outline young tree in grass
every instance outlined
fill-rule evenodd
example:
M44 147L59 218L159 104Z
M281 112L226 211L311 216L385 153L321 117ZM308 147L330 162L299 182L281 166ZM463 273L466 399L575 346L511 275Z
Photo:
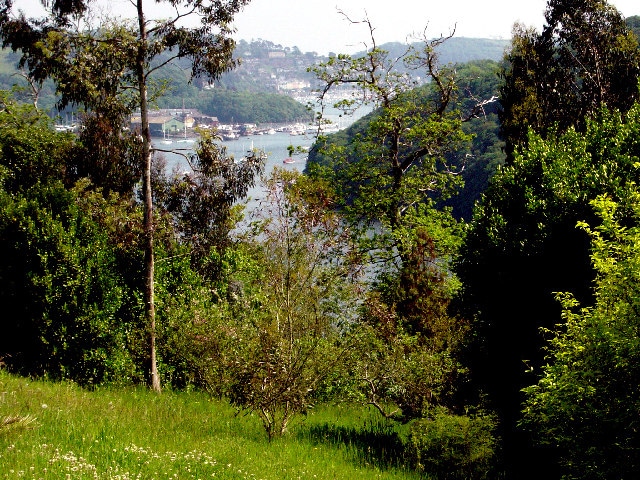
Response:
M3 0L0 9L0 35L5 46L22 52L21 63L36 81L54 78L62 104L79 103L98 113L108 112L124 122L135 107L140 108L141 122L139 160L143 181L142 192L144 207L145 257L146 277L144 295L149 336L149 383L154 390L160 391L160 382L157 370L156 351L154 283L153 202L151 183L151 168L152 150L148 114L152 73L164 64L179 58L190 59L192 77L204 76L214 78L233 67L232 54L234 43L230 36L233 17L249 0L202 1L198 0L185 0L160 2L171 6L172 16L163 20L151 20L147 18L147 3L143 0L133 2L135 23L117 22L113 25L93 25L87 14L91 0L60 0L42 3L50 9L51 15L43 19L28 19L21 15L13 15L13 0ZM196 18L200 23L193 27L184 26L187 18ZM119 132L123 125L114 125L114 130Z
M226 326L228 333L236 338L236 346L230 360L231 371L229 393L232 402L242 408L256 412L262 420L269 438L284 433L293 416L307 411L314 404L314 396L324 380L335 372L351 353L352 339L348 332L357 312L356 282L359 263L351 255L348 230L334 211L334 199L326 185L316 184L295 172L276 170L266 183L268 193L253 229L249 252L254 264L239 280L238 287L231 295L231 300L245 306L239 311L234 322Z

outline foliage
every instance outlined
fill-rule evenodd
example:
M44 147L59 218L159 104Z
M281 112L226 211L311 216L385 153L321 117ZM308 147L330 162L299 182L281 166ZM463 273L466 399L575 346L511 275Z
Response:
M419 420L412 424L407 444L408 455L419 470L440 480L485 479L494 478L497 461L496 419L486 414L455 415L439 408L432 417Z
M415 230L416 239L411 240L412 246L397 271L388 271L380 275L366 299L361 314L361 352L355 364L354 373L359 382L360 400L373 405L386 417L406 422L412 419L427 416L434 407L443 406L458 407L457 386L462 383L466 372L459 359L460 353L469 332L466 323L448 313L448 306L457 287L456 279L448 274L444 266L451 251L440 250L446 245L454 251L457 237L452 234L453 228L435 215L431 215L425 224Z
M121 313L125 309L129 292L117 273L117 255L100 225L76 204L77 196L59 186L51 185L43 188L33 195L13 202L4 197L1 224L4 251L9 255L3 263L3 300L10 306L5 319L4 337L8 341L2 348L9 365L25 374L47 375L53 378L69 378L86 385L107 382L131 382L135 377L135 371L127 352L127 343L131 325L120 321Z
M424 66L427 76L431 76L438 87L429 95L420 95L414 88L414 81L393 68L394 63L385 51L376 48L374 44L366 57L354 58L344 55L333 57L326 63L315 68L318 77L326 86L321 92L321 102L326 102L325 97L332 87L343 85L354 87L353 96L339 102L335 106L347 111L357 107L361 103L371 103L378 109L371 119L362 135L345 148L323 145L323 138L318 141L322 154L331 156L335 175L333 182L340 198L351 201L346 210L352 217L367 224L375 221L392 230L417 207L426 203L429 195L446 198L456 183L456 177L448 166L446 154L459 149L468 139L461 130L461 121L457 112L448 111L456 86L449 70L439 71L434 48L446 39L441 39L425 43L423 51L409 50L403 58L407 65L416 68Z
M546 365L541 368L539 382L525 389L527 397L524 407L523 425L535 432L538 441L561 449L563 462L568 478L585 479L634 478L640 473L638 458L640 442L637 426L640 401L636 385L640 376L640 345L637 334L640 324L638 283L640 272L640 230L637 225L640 218L640 195L635 191L629 200L633 207L633 221L629 223L626 212L618 212L618 205L608 197L602 195L592 202L601 221L595 228L581 222L582 227L589 234L592 244L591 260L596 273L593 306L580 308L579 302L569 293L557 295L563 307L563 323L545 331L550 337L547 348Z
M474 318L473 328L476 334L476 343L469 359L475 382L483 387L500 413L507 432L513 435L521 401L520 389L529 384L530 378L525 372L525 366L537 368L542 362L540 326L550 327L561 312L553 297L553 292L569 291L587 305L590 301L590 282L594 275L589 263L588 237L574 226L579 221L596 222L588 202L605 193L620 204L620 212L631 213L628 201L638 179L637 159L640 155L638 135L640 108L636 105L625 114L603 111L587 122L583 132L571 129L564 134L544 140L538 135L530 134L527 149L516 155L511 165L498 170L475 213L456 270L464 287L462 294L466 318ZM506 447L515 451L505 453L510 455L523 446L514 438Z
M453 215L457 218L461 218L467 221L471 219L474 205L486 188L490 179L499 167L505 162L504 143L499 137L500 123L498 116L500 108L499 102L491 102L483 105L481 110L475 118L471 118L462 125L463 131L471 137L471 144L463 159L458 158L462 163L462 170L461 174L464 184L455 195L445 201L445 205L451 206ZM456 73L461 94L454 104L463 112L472 112L478 103L486 99L496 98L499 92L500 80L498 73L500 64L490 61L482 61L456 65Z
M72 136L57 134L51 129L49 120L34 108L29 106L16 103L8 92L0 92L0 117L2 121L0 125L2 136L0 136L1 159L3 168L2 175L3 188L10 193L26 192L33 187L54 181L63 179L65 171L65 158L72 149Z
M188 155L190 173L166 172L164 162L158 161L155 166L154 179L154 202L159 210L171 219L172 229L178 236L178 241L189 248L193 267L207 278L218 282L219 264L216 260L224 249L230 244L229 235L238 220L236 203L247 195L248 190L255 185L255 178L263 172L267 154L258 150L247 153L242 159L234 159L214 136L206 132L202 132L195 154Z
M156 292L159 307L158 316L158 354L159 370L163 384L175 389L200 389L221 397L228 381L224 367L227 351L232 347L225 344L225 337L219 333L227 323L227 318L218 315L219 307L216 302L220 300L220 293L215 287L225 281L225 271L218 273L221 277L215 283L206 278L193 266L192 253L188 245L166 242L158 251ZM218 260L219 268L224 269L232 253L225 250L224 258ZM140 355L144 350L143 338L135 354ZM225 311L229 316L234 313Z
M605 104L611 109L628 110L638 98L638 78L640 74L640 52L636 38L626 25L619 12L604 0L577 1L573 0L550 0L545 13L546 24L540 33L517 24L514 28L511 50L505 55L504 80L500 98L503 109L501 115L502 135L506 143L507 154L510 161L517 146L526 144L528 127L546 138L557 130L564 133L571 125L583 130L587 118Z
M347 354L353 342L346 333L348 324L354 320L356 304L351 278L355 275L349 257L348 233L333 210L333 200L326 186L316 185L298 174L277 169L266 183L268 199L261 209L262 219L252 227L256 235L249 254L258 260L250 276L246 277L244 290L236 293L237 301L244 306L227 330L237 340L232 356L230 400L241 408L256 412L262 420L269 438L283 434L293 416L307 411L313 404L313 396L322 381L334 371Z
M14 370L31 375L48 375L55 378L71 378L83 384L97 384L109 381L131 381L135 376L135 370L127 352L131 324L123 312L132 308L127 298L131 293L119 270L120 262L127 257L114 240L117 224L128 222L131 213L126 204L116 197L105 198L88 190L86 182L77 184L72 190L64 187L67 160L74 150L70 136L55 133L45 119L31 108L19 107L6 99L1 113L0 142L2 146L2 185L0 189L0 230L4 255L0 267L1 297L6 306L0 351L5 363Z
M142 175L142 169L139 161L141 149L141 144L136 137L121 128L125 121L122 112L113 118L101 113L86 113L82 119L82 126L75 152L67 161L67 183L71 183L82 178L87 178L107 195L112 192L130 196Z

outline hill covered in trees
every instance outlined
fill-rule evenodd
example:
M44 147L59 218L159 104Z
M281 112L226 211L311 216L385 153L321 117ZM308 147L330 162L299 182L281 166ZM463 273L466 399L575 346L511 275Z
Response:
M223 122L256 123L266 123L308 121L312 118L304 105L295 101L295 97L308 97L317 86L313 74L308 71L309 67L326 59L312 52L303 53L296 47L287 47L265 40L248 42L240 40L234 54L239 62L238 67L223 74L216 82L188 81L189 64L183 60L176 60L166 65L155 74L156 81L165 83L165 93L159 96L155 102L159 108L180 108L184 105L217 117ZM438 49L443 63L462 63L472 60L500 60L508 41L502 40L462 38L453 38ZM0 88L9 89L16 85L22 86L21 98L28 100L32 91L26 80L16 68L19 55L4 49L0 54ZM54 114L56 100L54 84L46 81L39 93L39 107ZM381 46L393 55L401 55L407 46L400 43L389 43ZM156 62L161 63L165 60L161 55Z

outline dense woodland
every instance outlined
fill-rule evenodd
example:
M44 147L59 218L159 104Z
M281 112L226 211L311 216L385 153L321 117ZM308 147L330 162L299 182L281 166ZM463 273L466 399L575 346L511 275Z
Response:
M640 50L637 36L638 16L626 20L606 1L549 0L542 30L517 24L502 61L444 62L438 52L452 37L426 38L391 53L377 46L372 23L365 52L312 60L307 67L320 86L318 124L324 124L324 107L349 111L365 106L373 112L340 134L317 137L304 174L277 169L265 179L263 153L257 151L236 163L213 135L202 135L189 174L169 174L150 142L147 107L169 101L157 69L171 63L205 84L236 68L230 20L248 1L172 2L193 9L207 21L192 29L171 20L147 21L141 0L138 21L84 24L88 2L63 0L48 2L53 16L36 21L11 14L11 0L0 2L0 33L8 61L17 61L32 91L0 95L0 239L1 365L14 374L75 382L83 387L147 385L154 391L199 389L261 419L268 439L286 434L292 419L328 402L370 405L386 420L407 425L406 466L434 479L532 478L635 479L640 473L639 394L640 258ZM36 94L55 90L56 108L81 108L83 127L78 135L57 132ZM256 213L244 212L239 202L258 180L264 183L269 198ZM141 131L126 130L132 111L143 111ZM228 101L237 106L248 93L234 92ZM336 103L335 89L354 91ZM270 103L265 93L247 101ZM193 98L206 94L192 85Z

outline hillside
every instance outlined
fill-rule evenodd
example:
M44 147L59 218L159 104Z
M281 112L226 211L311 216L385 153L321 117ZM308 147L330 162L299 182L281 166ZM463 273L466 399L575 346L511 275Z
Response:
M119 479L148 478L178 478L186 480L200 478L252 479L257 478L278 480L304 478L329 479L336 478L406 480L422 478L417 474L389 465L400 440L397 432L381 423L374 413L362 408L320 406L292 428L290 434L276 442L268 442L256 415L240 415L227 403L197 392L179 392L157 395L145 389L101 389L89 392L69 383L56 383L19 378L0 371L0 479L33 478L56 480L63 478Z
M309 119L305 106L292 99L310 95L316 86L314 76L307 71L309 66L329 59L309 52L304 54L296 47L284 47L265 40L254 41L250 43L240 40L237 46L235 55L239 63L238 68L223 75L217 83L209 84L198 80L190 84L187 74L190 66L184 62L173 62L162 69L157 76L157 80L165 80L168 85L167 92L156 101L160 108L180 108L184 105L206 112L224 121L234 120L242 123L265 122L288 122ZM440 58L442 63L464 63L474 60L500 60L508 41L501 40L454 37L440 47ZM23 99L29 100L27 82L17 72L18 55L4 49L0 55L0 89L11 89L15 84L24 88ZM48 83L39 96L39 106L45 110L53 112L55 103L54 88ZM406 48L405 44L396 42L383 44L381 48L389 51L392 56L400 56Z
M441 44L437 50L439 55L439 59L442 64L457 64L466 63L471 61L488 60L501 61L505 50L510 43L510 40L500 39L471 38L463 37L454 37ZM407 45L400 42L393 42L380 45L380 48L389 52L392 57L399 57L406 51ZM361 55L365 52L359 52L355 55ZM419 42L413 45L419 46Z

